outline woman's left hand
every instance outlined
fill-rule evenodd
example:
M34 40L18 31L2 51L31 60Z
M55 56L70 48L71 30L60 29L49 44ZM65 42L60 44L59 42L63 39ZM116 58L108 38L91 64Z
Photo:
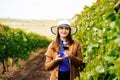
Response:
M65 50L64 53L65 57L69 57L71 55L71 51L67 50Z

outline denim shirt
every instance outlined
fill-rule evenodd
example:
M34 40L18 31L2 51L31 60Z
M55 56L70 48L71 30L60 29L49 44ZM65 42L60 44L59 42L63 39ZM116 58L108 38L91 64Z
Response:
M68 57L66 57L60 64L59 71L66 72L66 71L70 71L70 65ZM60 46L61 44L60 50L58 54L61 55L58 57L64 57L64 51L65 51L63 47L63 45L64 45L62 40L60 40Z

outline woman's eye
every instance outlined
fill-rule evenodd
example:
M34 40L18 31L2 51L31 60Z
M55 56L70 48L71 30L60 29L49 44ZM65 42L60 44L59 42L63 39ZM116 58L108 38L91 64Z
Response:
M65 27L61 27L58 29L64 29L68 30L70 28Z

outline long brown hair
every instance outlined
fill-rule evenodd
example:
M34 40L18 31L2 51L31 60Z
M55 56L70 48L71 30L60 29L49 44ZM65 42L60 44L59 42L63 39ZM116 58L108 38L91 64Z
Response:
M57 30L57 35L54 41L53 42L53 50L57 52L59 52L60 48L60 40L59 27ZM74 40L72 39L71 32L71 28L68 29L70 30L68 36L66 37L66 41L67 41L69 45L73 44Z

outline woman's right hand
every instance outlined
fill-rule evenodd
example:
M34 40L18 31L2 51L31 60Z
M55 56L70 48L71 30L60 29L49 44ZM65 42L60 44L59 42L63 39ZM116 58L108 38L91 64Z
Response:
M60 57L59 58L60 54L58 54L55 59L55 60L60 61L64 60L66 58L64 57Z

